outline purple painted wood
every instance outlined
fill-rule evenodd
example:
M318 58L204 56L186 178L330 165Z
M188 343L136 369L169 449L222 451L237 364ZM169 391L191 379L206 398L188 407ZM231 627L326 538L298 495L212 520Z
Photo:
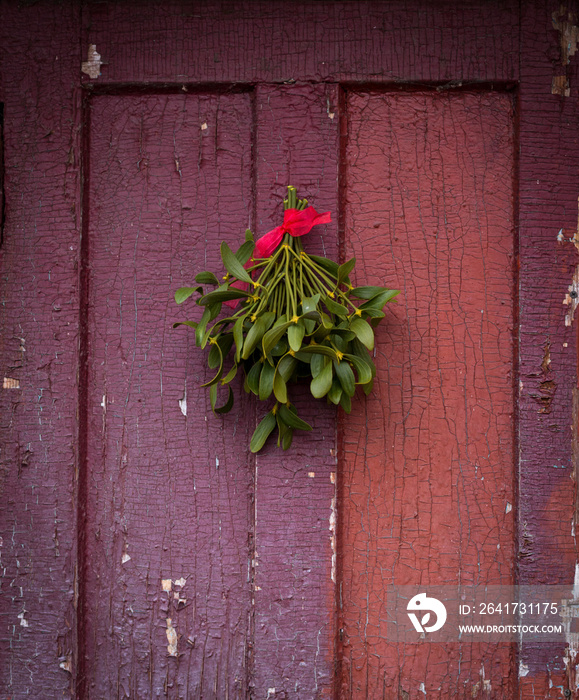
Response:
M6 218L0 262L0 562L0 688L4 697L66 698L71 696L75 621L76 545L75 493L77 472L78 283L79 227L80 212L79 77L78 7L70 1L43 7L23 7L15 3L2 3L0 10L0 102L4 103Z
M335 513L336 431L335 410L312 399L307 387L291 387L298 413L314 427L314 433L296 432L291 450L284 454L272 443L256 457L255 532L255 591L254 690L256 698L315 698L330 697L332 690L335 639L333 554ZM283 219L282 204L286 184L291 184L321 212L331 210L332 224L314 229L303 241L307 251L337 258L338 184L338 92L335 86L258 87L256 97L257 127L257 231L261 236Z
M88 443L86 473L86 514L83 577L83 698L155 698L245 697L251 598L249 574L252 474L246 449L252 425L244 419L249 403L239 384L236 388L236 410L223 419L212 415L207 390L199 387L214 374L206 366L206 354L195 348L191 329L171 329L173 320L198 319L200 314L192 300L177 309L172 296L178 287L194 283L194 274L205 269L220 269L218 240L243 243L251 194L251 107L249 94L216 94L93 97L90 108L89 234L87 268L89 276L88 341Z
M577 226L579 186L579 121L578 96L579 85L578 56L568 55L577 46L572 34L579 24L578 3L543 2L522 5L522 54L520 100L520 291L520 454L519 515L520 577L521 583L548 584L578 582L576 492L579 464L577 448L577 310L571 315L578 302L569 295L579 290L577 249L572 239L579 236ZM569 647L545 645L525 646L521 651L521 697L561 697L562 688L576 691L579 646L572 634ZM568 81L570 96L564 95Z

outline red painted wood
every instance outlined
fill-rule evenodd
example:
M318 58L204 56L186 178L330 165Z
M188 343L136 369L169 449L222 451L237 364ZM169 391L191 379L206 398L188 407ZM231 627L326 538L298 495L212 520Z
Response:
M80 198L79 150L79 8L70 1L42 8L3 2L0 8L0 100L4 105L6 220L0 259L0 688L3 698L62 698L71 697L75 620L76 542L76 517L75 500L78 421L78 273Z
M89 281L87 510L83 578L84 698L220 697L244 698L247 685L247 649L250 619L250 550L252 473L246 450L252 425L243 419L249 404L238 384L236 410L224 419L212 416L207 391L199 386L211 377L204 354L195 348L191 330L170 328L173 321L199 317L193 302L178 310L173 299L174 291L203 269L220 269L218 240L241 241L249 220L248 204L251 200L251 107L249 94L95 97L90 107L90 213L88 263Z
M296 432L291 450L282 454L273 443L256 457L255 528L255 583L254 692L256 698L330 698L333 684L335 635L334 604L335 576L332 572L333 520L335 516L336 431L335 410L321 402L313 401L307 386L291 388L299 414L315 428L313 433ZM308 252L337 257L339 118L338 113L338 92L335 86L320 85L312 87L258 87L256 95L257 131L257 229L260 236L277 225L283 217L281 201L286 193L285 185L291 184L321 212L332 211L332 224L314 229L303 241Z
M515 486L514 413L514 141L513 100L509 94L430 93L352 93L348 100L347 189L345 203L346 253L357 257L357 281L401 289L403 296L377 332L377 384L371 397L357 399L351 418L342 421L340 496L341 522L341 595L343 603L342 697L390 697L399 691L418 698L419 687L439 697L480 697L485 679L496 698L513 696L513 657L509 645L390 645L386 637L386 585L508 584L514 582Z

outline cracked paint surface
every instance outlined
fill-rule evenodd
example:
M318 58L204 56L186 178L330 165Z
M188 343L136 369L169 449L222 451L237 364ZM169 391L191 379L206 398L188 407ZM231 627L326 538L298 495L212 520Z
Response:
M344 604L342 656L344 697L376 697L399 688L410 696L423 681L427 696L456 697L467 691L473 697L510 697L514 689L509 649L498 645L391 645L386 638L386 586L390 584L507 584L513 582L515 518L504 503L514 501L515 460L513 436L514 400L514 219L513 214L514 156L513 104L509 94L352 94L348 104L350 143L348 147L347 256L356 255L358 279L402 289L402 303L391 307L377 334L377 383L373 395L356 401L351 417L343 422L342 548L341 581Z

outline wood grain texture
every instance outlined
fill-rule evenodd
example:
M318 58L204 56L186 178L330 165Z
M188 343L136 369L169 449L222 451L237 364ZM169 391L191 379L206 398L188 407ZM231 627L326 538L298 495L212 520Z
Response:
M330 3L270 0L210 3L172 1L159 3L123 2L86 2L83 14L85 45L94 44L106 63L97 82L172 81L280 82L289 80L308 81L384 81L513 80L518 76L518 2L505 2L403 2L340 1Z
M335 512L336 432L335 409L312 399L307 386L297 386L290 389L299 415L313 426L314 433L296 432L291 450L284 454L272 443L256 457L255 548L255 620L253 693L256 698L325 698L331 696L334 672L335 621L334 616L334 582L332 578L332 529ZM278 224L283 218L281 202L286 193L286 185L291 184L321 212L331 210L333 223L312 230L304 240L304 246L310 252L337 258L338 110L336 86L258 87L256 95L257 134L257 232L262 235Z
M75 494L77 448L78 287L79 218L80 214L79 81L78 8L71 1L49 6L49 11L4 2L0 7L0 102L4 103L6 218L0 261L0 548L0 690L5 698L66 698L71 696L75 619L76 519Z
M572 32L579 22L578 3L541 3L522 4L522 52L520 99L520 393L519 402L520 458L519 511L520 581L526 584L568 584L577 581L576 505L577 459L572 458L572 440L577 438L577 409L573 407L573 392L577 384L577 311L573 325L565 326L573 284L577 263L577 251L571 240L577 233L579 182L577 165L579 161L578 55L567 57L560 47L573 47ZM521 698L559 698L564 690L576 691L579 644L576 635L570 635L570 645L524 645L521 650ZM570 97L551 94L554 76L563 76L570 84ZM568 28L566 34L554 25L566 23Z
M239 242L248 223L251 186L250 95L180 95L92 98L90 120L89 338L87 492L83 598L85 698L245 698L247 645L250 621L250 551L252 475L246 449L251 434L246 395L236 386L236 410L224 418L212 416L207 390L199 386L211 377L204 352L195 348L192 330L170 328L173 321L199 317L193 301L177 309L173 297L176 288L192 282L196 271L221 268L218 241Z
M371 397L357 400L350 419L341 421L341 597L343 604L342 698L386 698L402 692L416 698L422 683L428 697L483 697L481 676L492 688L492 697L511 697L513 690L512 652L507 645L390 645L386 637L386 586L391 585L476 585L513 583L515 570L514 453L514 217L513 210L514 154L512 97L507 94L353 93L348 100L347 189L345 195L345 228L347 255L358 258L357 281L402 289L401 303L391 310L377 333L377 384Z

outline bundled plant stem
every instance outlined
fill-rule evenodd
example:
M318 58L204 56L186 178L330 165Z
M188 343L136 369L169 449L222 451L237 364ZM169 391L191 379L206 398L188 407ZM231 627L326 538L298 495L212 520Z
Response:
M319 215L305 200L298 200L294 187L288 187L288 196L284 203L284 226L274 230L255 245L251 231L246 231L246 240L234 254L225 241L221 245L221 255L226 272L221 283L213 272L201 272L194 278L200 286L180 288L174 296L179 305L194 294L198 294L196 304L204 309L200 320L176 323L194 328L196 345L202 349L209 345L208 366L216 372L211 380L201 386L209 387L211 407L216 414L231 411L234 400L230 383L241 369L245 390L254 394L263 402L274 398L274 405L257 426L250 443L251 452L258 452L277 425L279 446L286 450L291 446L294 430L312 430L311 426L299 417L287 391L295 381L308 380L313 398L323 398L349 412L356 385L361 385L366 395L371 391L376 370L370 354L374 347L374 328L384 317L383 307L397 295L399 291L377 286L352 287L349 276L356 264L354 258L341 265L326 258L308 254L303 249L300 230L329 220L329 214ZM218 387L228 387L227 397L223 405L218 405ZM282 240L268 258L256 256L275 246L275 240L283 234ZM238 309L217 321L224 304ZM204 285L215 288L209 292Z

